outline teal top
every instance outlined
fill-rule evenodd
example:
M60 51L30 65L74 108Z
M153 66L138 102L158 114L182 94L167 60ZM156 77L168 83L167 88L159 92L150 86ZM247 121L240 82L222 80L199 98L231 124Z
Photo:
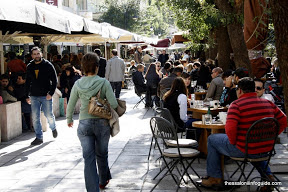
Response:
M80 97L81 103L79 120L97 118L99 118L88 113L88 107L89 101L91 97L96 95L101 88L101 91L100 98L104 99L106 98L112 108L117 108L118 104L109 81L104 78L99 77L98 75L93 75L95 76L84 76L80 79L76 81L71 91L71 93L67 107L66 112L67 123L69 123L73 122L73 116L75 105Z

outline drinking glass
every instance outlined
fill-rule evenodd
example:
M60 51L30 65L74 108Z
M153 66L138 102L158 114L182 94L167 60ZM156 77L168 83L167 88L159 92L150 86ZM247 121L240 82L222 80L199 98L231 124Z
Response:
M208 125L212 124L212 115L210 114L205 114L204 117L204 121L206 125Z

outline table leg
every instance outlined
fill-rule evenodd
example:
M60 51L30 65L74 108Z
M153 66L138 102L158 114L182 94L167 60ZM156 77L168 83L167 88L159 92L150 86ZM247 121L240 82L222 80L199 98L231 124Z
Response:
M207 155L207 142L208 134L207 129L203 129L203 130L200 136L198 150L206 155Z

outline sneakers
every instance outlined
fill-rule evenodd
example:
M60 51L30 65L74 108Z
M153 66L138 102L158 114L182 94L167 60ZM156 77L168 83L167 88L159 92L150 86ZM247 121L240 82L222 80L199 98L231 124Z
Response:
M34 138L36 139L32 142L31 141L31 145L39 145L43 143L43 139Z
M58 133L56 129L52 131L52 134L55 139L58 135Z
M100 189L104 189L109 182L109 181L108 179L104 185L99 184L99 187Z
M218 178L210 177L206 179L202 179L202 181L200 185L204 187L209 188L217 189L222 187L223 185L223 180L222 178Z

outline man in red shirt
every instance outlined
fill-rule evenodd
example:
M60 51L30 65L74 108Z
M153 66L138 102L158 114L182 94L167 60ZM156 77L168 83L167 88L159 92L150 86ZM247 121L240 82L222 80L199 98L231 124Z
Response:
M226 134L213 134L208 137L207 171L208 179L203 179L201 185L207 187L214 187L221 186L223 182L221 164L221 155L237 157L244 157L245 149L245 136L250 126L256 121L265 117L272 117L277 119L280 125L279 134L287 127L287 119L285 114L273 103L265 99L258 98L255 89L255 84L252 78L246 77L240 79L236 91L238 99L231 104L228 110L225 128ZM253 148L249 148L249 158L257 158L262 157L257 154L267 151L263 145L259 146L257 142ZM259 166L264 169L267 163L266 161L262 161ZM266 173L270 178L272 174L268 165Z

